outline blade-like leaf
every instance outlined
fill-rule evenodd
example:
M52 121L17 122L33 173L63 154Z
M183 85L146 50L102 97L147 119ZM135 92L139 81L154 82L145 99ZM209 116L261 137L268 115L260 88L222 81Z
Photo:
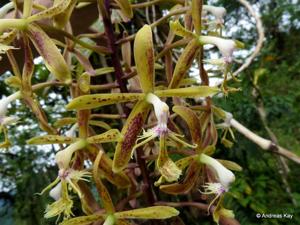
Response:
M37 145L54 144L61 144L65 143L66 144L70 144L76 141L77 139L75 138L63 136L55 135L44 135L46 136L41 136L32 138L26 142L28 143L26 144Z
M179 215L179 210L178 212L175 208L167 206L155 206L151 207L143 208L131 210L120 212L118 212L114 214L116 218L121 219L164 219L171 218L171 217Z
M135 38L134 45L134 56L137 69L137 71L142 89L144 93L152 92L153 91L154 83L154 55L151 26L147 25L144 25L137 33Z
M117 173L124 169L127 165L129 161L132 154L132 151L137 139L138 134L141 132L144 123L150 109L150 105L147 102L143 101L139 101L135 106L129 116L121 132L122 135L122 139L118 142L115 152L113 162L113 171Z
M178 97L189 98L202 97L206 97L214 95L220 91L221 90L215 87L203 86L199 86L197 87L192 87L173 89L159 90L155 91L155 94L160 97Z
M66 83L70 83L71 81L71 74L69 69L63 57L56 46L46 33L41 29L38 26L31 24L26 31L26 32L30 38L34 45L36 49L43 58L45 63L45 65L50 72L59 80L63 81Z
M90 109L113 104L124 102L134 101L143 99L145 96L145 94L137 93L124 93L126 94L118 93L114 93L112 94L100 94L86 95L78 97L74 99L66 106L67 110L77 109Z

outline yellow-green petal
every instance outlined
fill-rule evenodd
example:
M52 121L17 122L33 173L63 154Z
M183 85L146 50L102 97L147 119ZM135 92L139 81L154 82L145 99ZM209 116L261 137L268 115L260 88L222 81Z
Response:
M150 26L148 25L144 25L137 33L135 38L134 45L134 56L138 75L143 92L147 93L153 91L154 83L154 53L152 37L152 31Z
M118 212L114 214L116 218L121 219L165 219L173 217L179 215L179 211L172 207L166 206L155 206L151 207L143 208L131 210L126 211Z
M137 93L114 93L110 94L98 94L86 95L78 97L72 100L66 107L67 110L78 109L76 110L85 109L90 109L97 108L102 106L114 104L118 103L134 101L143 99L145 96L145 94Z

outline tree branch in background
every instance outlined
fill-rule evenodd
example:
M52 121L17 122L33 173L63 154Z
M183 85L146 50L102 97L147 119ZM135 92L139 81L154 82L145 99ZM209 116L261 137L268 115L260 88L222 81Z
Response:
M270 140L261 137L256 134L241 124L236 120L233 117L229 122L231 126L235 128L238 132L244 135L245 137L259 146L263 149L267 151L275 153L280 155L299 164L300 164L300 157L295 154L292 152L278 145Z

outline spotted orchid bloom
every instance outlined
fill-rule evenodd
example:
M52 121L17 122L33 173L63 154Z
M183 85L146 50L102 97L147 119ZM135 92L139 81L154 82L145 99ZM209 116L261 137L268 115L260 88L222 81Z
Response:
M180 135L170 130L167 126L169 114L169 108L167 104L159 99L155 94L149 93L147 96L147 101L151 104L153 105L156 118L157 118L157 125L154 127L148 130L143 132L143 136L142 134L138 139L138 141L140 140L144 140L142 141L137 143L137 145L133 148L135 149L141 146L158 137L162 138L163 137L167 137L174 141L184 145L188 147L194 148L197 146L189 144L180 139L179 137L183 137L183 135Z
M179 176L181 175L181 171L175 164L168 156L167 151L166 140L169 139L173 141L181 144L185 146L193 148L197 147L196 145L192 145L187 143L181 139L182 135L175 133L169 129L168 129L167 125L169 114L169 108L167 104L159 99L155 94L149 93L146 98L147 102L153 105L155 114L157 121L157 125L149 130L143 132L143 134L137 139L137 143L134 147L133 150L144 145L154 139L158 137L160 140L160 149L158 158L157 163L158 168L162 176L166 181L170 182L178 180Z

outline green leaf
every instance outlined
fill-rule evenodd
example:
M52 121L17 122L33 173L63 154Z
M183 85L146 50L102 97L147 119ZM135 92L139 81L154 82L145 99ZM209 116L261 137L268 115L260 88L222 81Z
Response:
M165 219L173 217L179 215L179 211L172 207L166 206L155 206L151 207L143 208L131 210L120 212L118 212L114 214L116 218L121 219Z
M134 45L134 56L137 69L137 73L140 81L141 87L144 93L152 92L153 91L154 83L154 53L151 27L148 25L144 25L137 33L135 38Z
M77 110L98 108L102 106L114 104L118 103L134 101L143 99L145 96L145 94L137 93L114 93L110 94L98 94L86 95L78 97L72 100L66 107L67 110L77 109Z

